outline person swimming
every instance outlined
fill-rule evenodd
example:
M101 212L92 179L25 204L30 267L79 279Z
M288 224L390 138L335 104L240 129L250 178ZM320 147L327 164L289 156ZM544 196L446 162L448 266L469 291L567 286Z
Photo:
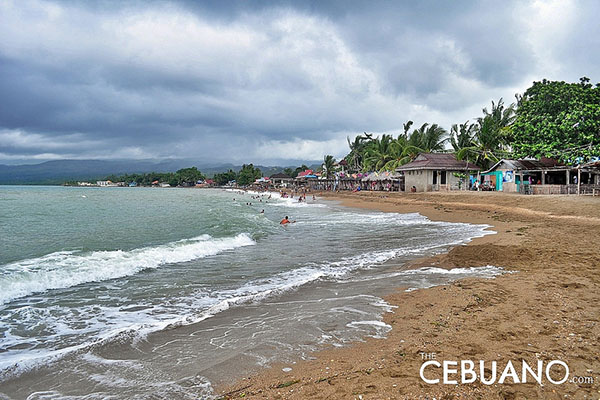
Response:
M285 218L281 220L280 224L282 225L286 225L291 223L295 223L297 221L290 221L288 216L285 216Z

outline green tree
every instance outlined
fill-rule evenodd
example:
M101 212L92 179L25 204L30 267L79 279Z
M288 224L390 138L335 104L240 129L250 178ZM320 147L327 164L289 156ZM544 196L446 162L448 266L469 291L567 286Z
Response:
M408 139L405 151L406 155L409 155L412 159L420 153L424 153L441 152L445 150L445 144L448 139L448 132L437 124L424 123L420 128L414 130Z
M294 177L294 170L291 168L288 167L283 169L283 173L291 177Z
M407 138L408 138L409 134L409 131L414 122L411 120L410 120L405 123L403 123L403 127L404 137Z
M230 168L227 172L219 173L215 174L213 178L215 182L219 185L225 185L231 181L233 181L237 180L237 173L231 169Z
M507 149L512 141L512 126L516 118L515 109L515 104L511 104L507 107L504 106L504 103L501 97L497 103L492 102L492 106L489 112L487 108L482 109L484 115L483 118L488 118L491 122L490 128L493 130L494 134L499 136L501 149ZM477 120L480 122L481 118Z
M174 185L170 182L176 182L175 185L179 185L194 186L198 180L204 180L205 176L195 167L191 167L189 168L184 168L179 170L175 173L173 178L169 181L172 186Z
M392 150L391 146L393 141L393 136L386 134L382 134L381 139L377 137L369 142L365 149L363 164L365 170L381 170L388 162L392 160Z
M383 170L394 171L399 167L404 164L410 162L411 158L407 151L408 144L407 133L408 128L410 128L410 124L407 128L405 123L405 130L404 134L400 134L390 145L390 160L384 165ZM411 123L413 121L408 121Z
M515 105L512 104L505 108L502 97L496 104L493 100L490 112L487 108L483 108L483 117L478 118L476 124L468 125L468 122L457 127L453 125L451 142L458 159L471 161L484 169L488 169L492 164L498 161L501 156L507 153L507 149L509 145L512 127L515 117Z
M324 161L322 165L323 169L323 170L326 174L327 178L331 178L333 174L335 167L336 160L335 159L332 155L328 155L324 156Z
M492 164L498 161L502 148L502 137L493 120L489 115L479 119L475 128L475 134L472 142L470 146L464 147L458 150L456 154L458 159L472 161L477 165L487 170Z
M357 135L352 142L348 136L347 139L350 150L350 153L344 158L348 164L350 170L355 171L359 171L364 162L366 149L369 143L373 142L373 135L366 132L364 132L363 135Z
M568 163L574 163L600 155L600 84L592 85L588 77L582 77L579 83L571 83L544 80L540 82L536 82L521 96L517 96L517 112L511 135L513 148L517 156L526 157L553 157L558 158Z
M254 183L256 179L259 179L262 175L261 169L253 167L253 164L243 165L238 175L237 183L243 186L248 185Z
M298 174L304 171L309 169L309 167L304 164L301 166L296 168L293 172L292 177L295 178L299 175Z
M475 124L469 124L469 120L462 124L455 124L451 126L450 141L452 146L455 152L467 147L471 147L473 144L476 127Z

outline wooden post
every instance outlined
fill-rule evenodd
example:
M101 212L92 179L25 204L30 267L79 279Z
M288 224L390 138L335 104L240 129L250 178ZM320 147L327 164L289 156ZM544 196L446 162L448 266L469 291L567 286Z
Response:
M578 167L577 172L578 172L577 181L577 194L580 195L581 190L581 171L580 167Z

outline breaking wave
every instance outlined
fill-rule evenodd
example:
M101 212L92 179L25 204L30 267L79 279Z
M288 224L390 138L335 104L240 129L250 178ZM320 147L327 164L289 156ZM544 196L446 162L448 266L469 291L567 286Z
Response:
M202 235L194 238L177 241L154 247L147 247L126 251L121 250L105 251L96 251L85 253L74 251L66 251L56 252L37 258L23 260L3 266L0 278L0 305L17 298L52 289L66 288L89 282L98 282L133 275L145 269L154 269L167 264L180 263L218 254L224 251L256 244L249 235L242 233L234 237L220 238L214 238L208 235Z

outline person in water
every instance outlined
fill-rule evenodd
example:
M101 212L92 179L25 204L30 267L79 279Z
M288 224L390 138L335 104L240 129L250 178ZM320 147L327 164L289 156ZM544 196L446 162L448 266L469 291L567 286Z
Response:
M288 219L288 216L285 216L285 218L281 220L280 224L282 225L286 225L291 223L295 223L297 221L293 221L293 222Z

